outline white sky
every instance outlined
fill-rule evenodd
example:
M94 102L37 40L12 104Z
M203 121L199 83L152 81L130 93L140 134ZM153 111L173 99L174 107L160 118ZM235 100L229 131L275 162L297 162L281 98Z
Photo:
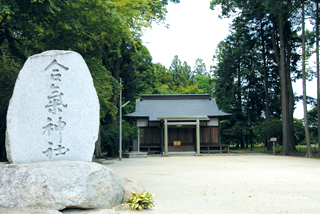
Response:
M168 12L166 16L168 20L165 22L171 26L167 29L164 25L153 24L152 30L147 30L142 38L144 44L150 52L154 63L158 62L169 68L175 55L177 55L182 62L186 61L189 66L193 69L194 68L196 59L201 58L206 65L208 71L212 63L212 58L215 52L217 46L220 41L226 38L229 33L229 24L233 20L229 19L219 19L218 16L221 12L217 9L213 11L209 9L210 4L210 0L200 0L196 1L192 0L181 0L180 4L169 3L167 7ZM316 81L311 82L307 82L307 95L316 98ZM296 104L297 109L295 111L294 117L301 119L303 116L303 109L302 102ZM302 81L300 80L293 85L294 90L298 95L302 95ZM314 60L310 60L309 64L314 67Z
M162 25L153 24L153 29L146 32L143 38L144 45L148 48L155 64L159 62L169 68L175 55L178 55L183 64L185 60L192 69L193 69L196 59L200 58L204 60L208 71L212 62L212 58L218 43L228 35L229 19L218 19L219 12L210 10L210 0L200 0L196 1L192 0L181 0L180 4L169 3L167 7L168 10L166 23L170 25L169 30Z

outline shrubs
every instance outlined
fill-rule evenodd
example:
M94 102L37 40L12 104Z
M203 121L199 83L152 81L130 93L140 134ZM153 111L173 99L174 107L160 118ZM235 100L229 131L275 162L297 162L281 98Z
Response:
M130 207L131 210L141 210L149 208L151 208L155 205L153 205L154 201L153 198L155 194L151 194L147 192L144 192L141 194L140 195L133 191L131 191L132 195L132 197L124 202L125 203L127 203Z

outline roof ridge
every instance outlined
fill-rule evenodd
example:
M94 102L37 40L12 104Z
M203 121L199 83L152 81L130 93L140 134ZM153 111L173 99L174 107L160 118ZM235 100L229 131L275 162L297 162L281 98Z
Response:
M195 99L207 99L211 100L211 95L209 94L141 94L140 96L140 100L177 100Z

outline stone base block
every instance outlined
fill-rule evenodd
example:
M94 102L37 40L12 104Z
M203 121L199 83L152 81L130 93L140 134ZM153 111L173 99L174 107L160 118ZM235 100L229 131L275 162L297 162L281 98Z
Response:
M122 203L124 192L122 181L116 173L107 167L100 164L77 161L59 161L55 162L42 162L30 164L5 164L0 166L0 173L1 177L0 182L0 212L5 211L36 210L62 210L68 208L93 209L110 209Z
M123 153L123 158L146 158L148 153L146 152L145 152L131 151L133 152Z

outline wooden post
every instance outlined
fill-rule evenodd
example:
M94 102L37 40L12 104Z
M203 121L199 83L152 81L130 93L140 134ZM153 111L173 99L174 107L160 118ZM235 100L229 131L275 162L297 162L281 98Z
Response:
M160 136L161 150L161 154L165 153L164 152L164 123L161 123Z
M208 117L206 116L158 116L157 119L163 119L164 121L164 145L165 155L168 155L168 126L171 125L196 125L196 143L197 155L200 155L200 119L208 119ZM185 119L192 119L197 121L195 122L168 122L168 119L180 120Z
M119 108L119 159L121 162L122 158L122 85L121 87L122 83L122 78L120 78L120 91Z
M274 142L273 143L273 155L275 155L275 141L277 141L277 138L270 138L270 141Z
M138 148L138 152L140 152L140 131L138 128L137 133L137 140Z
M273 155L275 155L275 141L273 141Z
M164 145L165 155L168 155L168 130L167 119L164 119Z
M197 151L197 155L200 155L200 122L198 117L196 120L196 141Z

